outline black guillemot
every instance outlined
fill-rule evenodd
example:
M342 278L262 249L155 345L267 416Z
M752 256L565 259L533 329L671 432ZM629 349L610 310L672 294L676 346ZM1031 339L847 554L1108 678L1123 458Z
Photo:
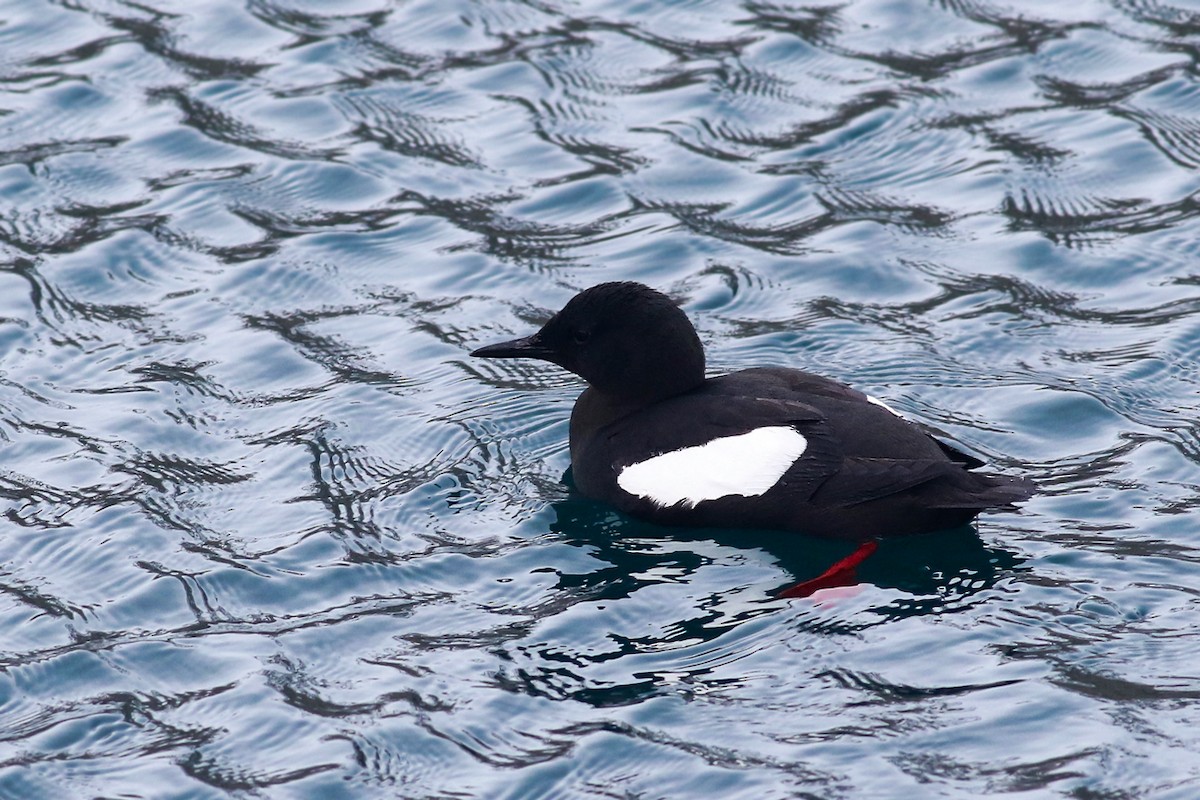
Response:
M589 384L574 404L569 430L572 473L578 491L640 519L671 526L780 529L864 543L885 536L935 531L965 524L983 510L1008 507L1033 495L1033 485L1024 478L974 472L983 462L936 439L920 425L902 418L880 401L833 380L792 368L760 367L706 379L704 350L690 319L667 296L637 282L613 282L590 287L573 298L538 331L527 337L479 348L470 355L491 358L533 358L549 361L580 376Z

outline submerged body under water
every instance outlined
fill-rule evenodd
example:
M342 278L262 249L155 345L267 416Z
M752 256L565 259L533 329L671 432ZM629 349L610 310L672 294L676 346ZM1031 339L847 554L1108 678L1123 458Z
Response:
M0 1L0 797L825 798L945 797L1194 798L1200 790L1196 508L1200 503L1200 131L1197 9L1181 2L873 2L438 2L223 0L188 5L117 0ZM974 526L883 542L849 586L791 600L775 595L848 554L848 544L771 531L650 526L569 491L568 415L581 383L550 366L469 359L472 347L528 333L584 286L635 279L675 296L696 324L714 374L762 365L806 369L861 389L1041 491L1020 509L985 513Z

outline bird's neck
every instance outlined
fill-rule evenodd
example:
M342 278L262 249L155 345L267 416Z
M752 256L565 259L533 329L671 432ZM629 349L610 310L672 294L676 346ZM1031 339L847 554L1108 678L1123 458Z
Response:
M608 425L626 416L661 400L666 397L625 397L602 392L589 386L576 401L571 414L569 434L572 462L577 463L583 448L596 433Z

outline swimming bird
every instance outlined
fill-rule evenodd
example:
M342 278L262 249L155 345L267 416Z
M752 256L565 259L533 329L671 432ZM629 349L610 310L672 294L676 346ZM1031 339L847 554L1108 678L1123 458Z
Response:
M631 516L669 526L779 529L866 543L864 559L878 537L943 530L965 524L986 509L1007 508L1031 496L1035 488L1027 479L975 471L983 462L932 436L925 428L898 415L883 402L832 379L792 368L758 367L706 378L704 349L690 319L668 296L637 282L611 282L590 287L575 296L538 331L526 337L479 348L470 355L488 358L531 358L549 361L581 377L588 385L574 404L569 427L571 470L576 488L585 496L608 503Z

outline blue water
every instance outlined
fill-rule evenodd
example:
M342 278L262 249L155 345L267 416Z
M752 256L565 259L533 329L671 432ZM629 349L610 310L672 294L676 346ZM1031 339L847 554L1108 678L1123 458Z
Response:
M861 0L640 2L317 0L0 0L0 798L957 798L1196 799L1200 787L1200 4L1178 0ZM1020 511L986 514L975 528L885 543L852 587L803 600L772 600L776 589L821 573L847 546L782 534L655 529L568 493L566 420L580 383L547 364L470 360L470 348L530 331L582 287L635 278L673 294L696 322L715 372L771 363L818 371L870 392L1011 473L1031 476L1043 491Z

